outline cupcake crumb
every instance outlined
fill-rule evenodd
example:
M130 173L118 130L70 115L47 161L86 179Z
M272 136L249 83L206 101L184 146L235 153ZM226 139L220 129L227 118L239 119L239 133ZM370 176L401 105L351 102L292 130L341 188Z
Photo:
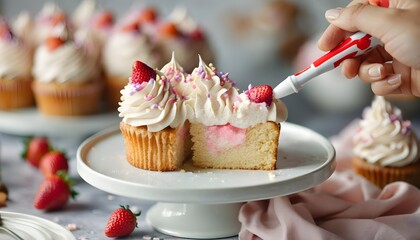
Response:
M70 231L74 231L78 229L76 224L69 224L65 227Z

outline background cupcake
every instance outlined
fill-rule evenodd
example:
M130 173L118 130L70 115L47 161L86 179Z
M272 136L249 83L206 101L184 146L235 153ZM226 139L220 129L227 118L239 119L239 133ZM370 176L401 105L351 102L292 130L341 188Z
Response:
M92 60L94 56L89 56L83 46L83 42L76 42L73 40L70 32L66 26L65 22L60 22L53 30L53 31L41 46L37 49L35 54L33 72L35 80L33 85L36 101L39 108L42 113L48 115L61 115L66 116L91 114L98 111L102 92L102 83L98 77L99 73L96 63Z
M0 18L0 109L4 110L8 110L32 106L34 102L33 96L31 88L32 78L31 72L32 60L31 48L23 39L14 34L6 21Z
M170 59L172 52L175 52L178 62L184 67L186 72L191 72L196 67L197 63L196 59L199 54L200 56L210 63L215 63L215 57L214 52L210 45L204 32L192 18L188 14L186 8L177 8L169 15L168 20L159 23L156 37L163 59Z
M116 109L121 96L120 92L128 82L128 79L131 74L131 64L137 60L140 60L155 69L161 57L158 54L156 46L147 34L145 34L143 26L137 21L131 21L118 25L114 32L107 41L103 49L102 61L104 68L106 88L106 94L107 104L110 109Z
M419 143L415 134L411 127L411 122L403 119L400 109L394 107L382 97L375 97L370 108L366 109L360 122L360 128L354 137L354 152L355 158L351 161L355 171L380 187L384 187L388 183L396 181L406 181L420 188L420 162Z

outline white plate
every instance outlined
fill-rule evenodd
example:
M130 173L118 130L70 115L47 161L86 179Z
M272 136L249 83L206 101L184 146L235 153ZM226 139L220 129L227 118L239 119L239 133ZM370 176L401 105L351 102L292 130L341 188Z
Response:
M72 117L66 117L44 116L35 108L28 108L26 109L11 111L0 111L0 132L11 134L24 136L35 135L42 135L56 137L83 137L107 128L118 125L120 119L118 116L118 112L107 112L91 115Z
M77 151L77 170L81 177L90 184L104 191L123 196L156 201L182 203L230 203L269 198L289 194L307 189L327 179L333 172L335 168L335 151L329 141L314 131L291 123L283 123L280 137L277 169L272 171L254 170L232 170L198 169L187 163L181 168L186 171L160 172L149 171L136 168L130 165L126 160L123 137L118 129L107 130L97 134L84 141Z
M68 230L61 226L53 222L35 216L18 213L0 211L1 216L3 220L4 226L15 232L17 234L22 238L26 240L75 240L76 238ZM0 239L5 240L15 240L11 236L4 231L0 230Z

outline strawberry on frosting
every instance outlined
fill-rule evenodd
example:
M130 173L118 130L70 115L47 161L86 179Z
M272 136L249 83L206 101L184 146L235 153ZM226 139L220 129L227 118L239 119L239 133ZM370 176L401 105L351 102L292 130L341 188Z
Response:
M99 73L97 63L92 59L81 45L76 43L74 40L71 32L65 23L61 23L54 27L51 33L45 41L46 42L38 47L35 53L34 64L32 71L34 76L37 81L46 82L57 82L61 83L78 82L88 82L96 80Z
M132 75L130 78L130 83L133 84L140 84L144 82L148 82L152 79L155 79L156 77L156 71L144 63L140 61L135 61L132 67Z
M273 90L271 86L267 85L264 85L260 86L254 87L248 90L248 96L251 101L257 103L261 103L265 102L268 107L271 106L272 101L273 97Z

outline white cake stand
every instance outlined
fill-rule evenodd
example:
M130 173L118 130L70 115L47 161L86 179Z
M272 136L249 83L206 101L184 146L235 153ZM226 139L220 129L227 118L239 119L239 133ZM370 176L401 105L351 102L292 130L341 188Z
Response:
M283 123L279 148L277 169L272 171L197 169L187 162L180 171L168 172L155 172L138 169L132 166L126 161L123 137L118 129L112 129L101 132L84 141L77 151L77 170L81 177L87 182L97 188L113 194L140 199L158 201L148 212L147 218L154 228L163 233L179 237L199 239L227 237L237 235L240 229L240 225L238 221L238 213L242 203L253 200L266 199L298 192L312 187L326 180L333 172L335 168L335 151L329 141L314 131L291 123Z
M70 117L65 116L61 117L55 116L44 116L35 108L27 108L13 111L0 111L0 132L9 134L22 136L39 135L54 137L84 138L87 136L107 128L114 126L118 126L120 119L116 111L108 112L103 112L91 115Z

